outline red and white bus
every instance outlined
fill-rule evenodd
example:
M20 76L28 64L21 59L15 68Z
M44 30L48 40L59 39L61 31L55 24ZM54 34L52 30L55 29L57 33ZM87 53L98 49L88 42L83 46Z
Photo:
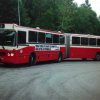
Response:
M66 50L67 58L72 58L70 59L75 58L80 58L84 60L89 59L100 60L100 36L91 35L87 34L89 35L83 34L71 34L65 33L65 40Z
M66 51L64 41L64 34L62 34L59 32L54 32L46 30L44 30L37 28L28 28L16 25L17 24L1 24L0 33L0 62L5 63L19 64L22 63L29 63L31 65L36 63L37 62L44 61L55 60L60 61L64 59L65 59L66 55L65 56Z
M66 33L56 32L45 30L44 30L37 28L32 28L24 27L14 24L0 24L0 62L3 63L10 63L14 64L27 63L30 65L34 64L37 62L53 60L55 60L59 62L67 58L73 59L74 58L88 59L88 58L93 59L100 60L100 36L88 35L82 34Z

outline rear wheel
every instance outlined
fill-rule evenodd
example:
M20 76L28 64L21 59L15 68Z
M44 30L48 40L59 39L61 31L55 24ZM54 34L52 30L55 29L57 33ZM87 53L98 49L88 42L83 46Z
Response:
M84 61L88 60L86 58L82 58L83 62Z
M29 63L28 61L29 66L31 66L35 64L36 64L36 56L32 54L29 56Z
M99 61L100 61L100 53L96 54L96 60Z

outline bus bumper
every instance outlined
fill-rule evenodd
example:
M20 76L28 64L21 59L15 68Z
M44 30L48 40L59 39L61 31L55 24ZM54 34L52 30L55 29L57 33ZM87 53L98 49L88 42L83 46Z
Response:
M0 63L7 63L16 64L27 63L28 61L28 57L26 56L0 56Z

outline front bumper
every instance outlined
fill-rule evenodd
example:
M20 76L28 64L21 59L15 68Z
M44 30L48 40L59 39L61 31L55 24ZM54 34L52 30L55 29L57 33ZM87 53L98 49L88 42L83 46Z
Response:
M18 59L17 59L14 57L2 56L0 56L0 63L8 63L17 64L18 63Z

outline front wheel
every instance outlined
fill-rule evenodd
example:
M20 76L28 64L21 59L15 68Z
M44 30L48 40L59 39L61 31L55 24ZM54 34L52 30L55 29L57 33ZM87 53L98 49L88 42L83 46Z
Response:
M36 64L36 57L35 56L31 54L29 57L29 60L28 65L31 66L35 64Z
M62 60L62 55L61 52L58 56L58 58L57 62L61 62Z

